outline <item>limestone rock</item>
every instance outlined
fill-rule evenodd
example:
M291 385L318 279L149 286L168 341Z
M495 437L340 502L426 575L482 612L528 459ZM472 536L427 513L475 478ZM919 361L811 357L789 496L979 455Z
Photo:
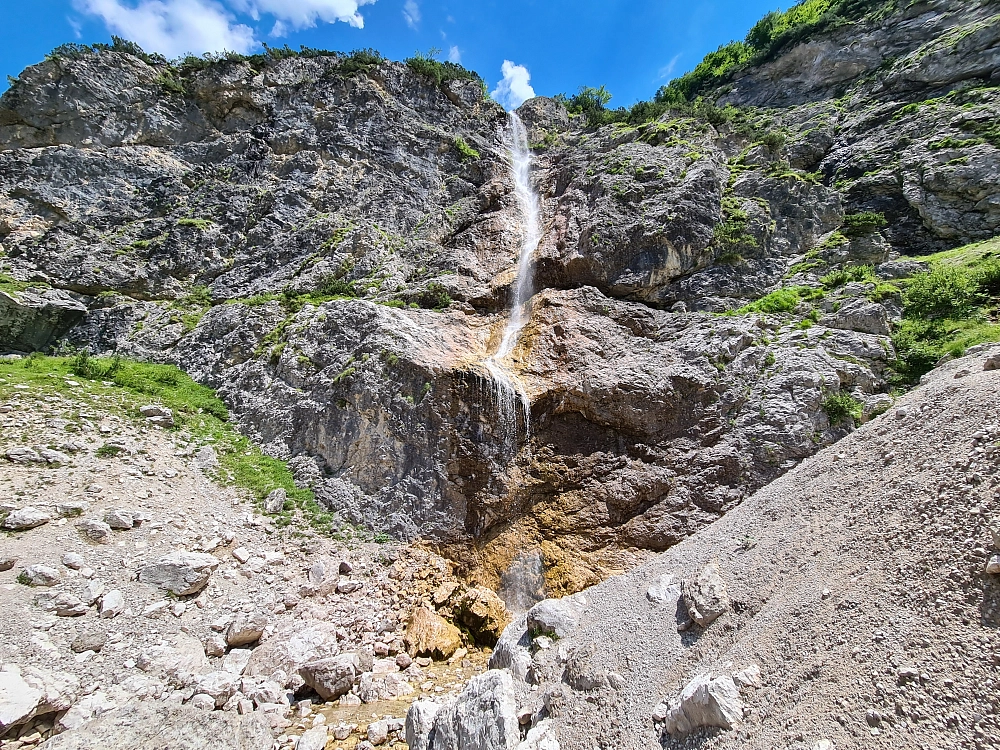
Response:
M685 605L692 620L705 628L729 609L729 599L725 584L721 577L717 563L712 562L700 571L697 576L685 581L682 594Z
M233 750L271 750L273 739L269 725L264 717L257 713L244 716L228 712L204 712L187 706L172 706L162 703L136 703L103 714L78 729L57 735L38 747L47 750L91 750L96 747L105 750L203 750L207 748L227 748Z
M676 579L674 575L670 574L663 574L647 587L646 598L650 601L656 604L666 605L675 604L680 597L682 592L682 583Z
M45 463L45 459L32 448L22 446L9 449L5 454L6 459L14 463L24 464L39 463Z
M405 722L405 740L409 750L430 750L433 736L435 718L442 707L439 703L427 700L420 700L413 702L407 712Z
M64 291L53 289L33 288L17 293L16 297L5 292L0 292L0 349L12 349L20 351L39 351L64 334L86 314L87 308Z
M103 596L100 602L99 609L100 618L105 619L111 619L123 613L126 607L124 596L120 590L115 589L108 592Z
M184 633L178 633L168 639L167 643L160 645L153 645L142 649L136 661L138 667L148 673L177 674L181 672L195 674L205 671L209 666L202 644L196 638Z
M313 688L324 700L333 700L349 692L353 686L361 670L358 655L354 653L345 653L340 655L312 661L302 666L299 671L306 684Z
M546 635L564 638L571 634L576 627L579 619L588 602L587 596L583 592L559 599L547 599L535 605L528 611L526 624L529 631L534 634Z
M269 676L279 670L289 675L298 673L301 667L307 663L338 654L339 650L337 634L337 626L333 623L321 621L309 621L304 623L298 622L291 623L278 630L262 644L254 649L245 674L255 676Z
M120 530L128 530L133 528L134 524L134 516L131 510L117 509L106 512L104 520L111 529Z
M67 552L61 559L62 564L73 570L79 570L85 566L85 559L77 553L71 552Z
M80 598L69 593L63 592L56 596L52 603L56 615L62 617L75 617L85 615L88 610L88 605L83 602Z
M670 701L664 719L665 729L672 737L682 737L701 727L720 727L724 729L732 729L740 724L743 718L744 707L738 690L732 678L727 676L713 677L709 675L700 675L689 682L677 697Z
M408 652L412 656L429 656L437 660L443 660L451 657L462 644L461 632L457 628L443 618L425 607L416 607L411 614L404 640Z
M76 526L82 535L92 541L102 544L108 544L112 541L111 527L106 523L95 520L89 519L77 523Z
M226 635L227 646L236 647L250 645L259 640L268 624L268 616L260 612L253 613L239 613L228 629Z
M513 681L509 673L501 670L490 670L474 677L467 683L455 701L443 707L434 718L432 750L464 750L477 748L481 750L513 750L520 741L520 730L514 696Z
M195 683L195 688L198 693L209 695L214 701L214 707L220 708L240 690L241 682L240 676L230 671L223 670L208 673L200 676Z
M281 512L287 499L287 494L285 490L280 488L272 491L264 498L264 511L269 514L276 514Z
M222 669L236 675L242 675L252 655L252 650L243 648L234 648L223 657Z
M24 680L20 674L10 671L2 671L0 675L0 736L11 727L23 723L33 716L36 708L43 697L42 691L31 687Z
M323 750L326 746L328 738L328 731L326 726L317 726L306 731L298 740L294 750Z
M61 582L62 578L60 573L57 569L41 564L34 564L25 568L18 578L31 586L42 586L46 587L53 586Z
M212 572L219 566L219 560L210 554L178 551L168 554L156 562L140 569L138 580L171 592L178 596L184 596L200 592L207 584Z
M993 555L987 563L986 568L987 574L996 575L1000 575L1000 555Z
M89 631L80 633L71 643L71 649L76 653L81 653L85 651L89 651L100 652L107 641L107 635L101 631Z
M511 616L505 604L496 593L486 587L474 587L464 593L455 606L455 617L468 628L479 645L493 647L511 620Z
M15 531L22 531L38 527L47 523L51 520L52 516L48 511L28 506L14 511L7 515L2 524L3 528Z
M368 726L366 732L367 739L372 745L377 746L384 744L388 737L388 724L386 720L382 719L377 721L371 722Z
M489 661L489 669L508 669L516 680L525 681L532 663L531 647L531 638L527 625L527 615L525 614L513 621L504 631L494 648Z

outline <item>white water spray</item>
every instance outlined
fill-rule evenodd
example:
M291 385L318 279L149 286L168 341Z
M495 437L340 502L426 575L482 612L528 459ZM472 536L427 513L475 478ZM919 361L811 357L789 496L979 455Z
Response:
M516 198L521 217L521 239L516 278L513 290L510 315L497 351L483 362L496 386L495 400L500 422L499 426L508 447L516 451L518 439L518 422L522 420L527 433L530 415L530 404L526 393L504 361L514 350L521 332L530 317L530 300L533 294L532 273L533 255L541 238L540 203L530 181L531 158L526 129L516 113L510 112L509 117L509 131L507 137Z

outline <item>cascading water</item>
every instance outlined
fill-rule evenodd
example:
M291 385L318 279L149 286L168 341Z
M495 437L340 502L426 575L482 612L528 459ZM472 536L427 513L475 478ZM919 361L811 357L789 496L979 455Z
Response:
M509 453L516 452L519 435L518 423L523 423L527 433L530 414L530 404L525 391L504 361L513 352L521 332L530 317L529 302L532 296L532 268L533 256L541 237L539 200L530 182L531 158L526 129L516 113L510 112L507 136L516 199L521 216L521 239L516 277L511 303L511 312L497 351L482 362L491 376L494 386L493 396L499 417L498 425Z

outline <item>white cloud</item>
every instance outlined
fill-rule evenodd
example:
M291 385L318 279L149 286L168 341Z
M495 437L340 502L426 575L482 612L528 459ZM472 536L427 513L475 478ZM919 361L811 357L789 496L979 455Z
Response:
M169 57L175 57L188 52L200 53L225 49L245 53L258 45L252 28L238 22L226 8L212 0L141 0L134 6L120 0L78 0L77 6L80 11L100 17L111 32L136 42L148 51L161 53Z
M403 7L403 16L408 26L412 29L416 30L421 20L421 14L419 6L416 0L406 0Z
M491 92L491 97L498 102L508 110L515 109L526 100L534 97L535 93L530 84L530 74L524 66L505 60L501 69L503 79L497 83L497 87Z
M453 45L449 48L448 59L449 61L456 64L461 63L461 52L457 45Z
M658 72L658 81L669 77L672 75L681 56L681 53L678 53L669 61L667 65L662 67Z
M360 6L373 4L376 0L228 0L235 11L247 13L256 20L262 14L270 14L283 23L282 29L286 34L289 29L295 30L314 27L320 22L330 23L343 22L357 28L364 28L364 17L358 12Z
M234 13L245 13L257 22L263 14L271 15L275 20L269 35L282 38L291 31L313 27L321 22L328 23L343 22L357 28L364 28L364 19L358 11L361 6L372 4L377 0L73 0L77 10L101 18L111 32L136 42L146 50L174 57L190 52L198 54L224 50L246 53L259 46L254 29L239 22Z
M66 19L68 24L71 28L76 39L82 38L82 27L80 22L74 18L67 16Z

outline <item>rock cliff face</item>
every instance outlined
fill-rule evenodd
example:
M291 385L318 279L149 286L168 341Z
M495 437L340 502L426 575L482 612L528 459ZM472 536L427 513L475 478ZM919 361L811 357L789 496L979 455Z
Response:
M515 272L521 225L501 134L507 117L474 80L434 81L397 62L354 69L337 56L222 61L174 73L114 50L47 61L26 70L0 101L0 234L4 289L27 300L48 285L68 300L44 336L16 337L0 326L0 347L27 351L64 334L72 345L179 365L221 393L242 429L280 457L295 457L303 480L346 521L442 545L479 581L495 586L512 559L527 547L542 550L550 593L568 593L680 541L801 460L855 428L829 408L829 398L845 393L860 402L859 422L889 406L887 368L894 358L889 324L899 313L899 296L875 294L872 283L821 285L815 266L874 263L887 278L896 256L945 249L996 234L1000 94L991 79L999 64L996 4L924 2L805 43L736 80L719 101L741 105L738 118L718 123L677 113L640 126L591 128L551 99L532 99L519 110L535 144L535 181L543 203L544 235L537 252L531 316L509 363L531 400L530 423L513 436L499 417L495 386L482 362L499 344ZM777 315L766 305L739 309L784 284L811 289ZM865 211L883 212L888 226L859 227L849 219ZM88 312L74 326L73 304Z

